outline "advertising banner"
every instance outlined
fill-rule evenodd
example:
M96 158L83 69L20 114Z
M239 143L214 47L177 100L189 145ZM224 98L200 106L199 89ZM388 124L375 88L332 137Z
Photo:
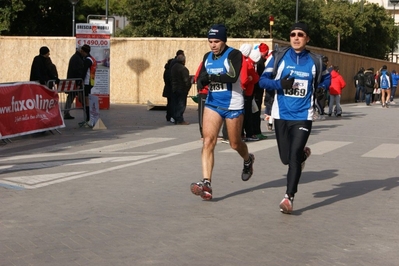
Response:
M99 97L100 109L109 109L110 102L109 98L110 94L110 35L111 37L110 25L104 24L96 24L78 23L76 26L76 46L79 47L85 44L89 45L91 49L90 54L97 60L97 68L95 76L95 84L90 93Z
M65 126L59 107L59 100L57 92L49 89L47 87L34 82L25 82L27 83L4 84L0 86L0 139L8 138L39 132L61 128Z

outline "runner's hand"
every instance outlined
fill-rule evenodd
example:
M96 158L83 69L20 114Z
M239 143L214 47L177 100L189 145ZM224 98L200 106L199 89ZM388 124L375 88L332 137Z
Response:
M280 80L281 86L283 90L285 90L292 89L294 82L295 78L291 77L290 79L289 76L290 76L288 73L288 75L284 77L281 79Z

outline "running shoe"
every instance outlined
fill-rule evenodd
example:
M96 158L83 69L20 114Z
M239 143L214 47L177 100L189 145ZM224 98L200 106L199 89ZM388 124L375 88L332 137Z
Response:
M253 136L247 137L246 136L245 141L259 141L259 138L255 135L251 135Z
M267 136L262 134L262 133L258 134L255 136L260 140L262 140L267 139Z
M311 149L309 147L305 147L304 150L304 155L305 159L301 164L301 168L302 172L305 166L305 163L308 158L309 156L310 158L311 153Z
M242 180L244 181L248 181L251 177L253 173L253 164L255 160L255 159L254 155L250 153L249 156L250 162L249 164L245 164L244 162L244 166L242 172Z
M228 144L229 144L229 140L227 139L223 139L221 142L221 143Z
M294 197L289 197L286 193L283 199L280 203L279 208L280 206L280 211L285 214L291 214L293 210L293 203Z
M195 195L200 196L202 199L207 200L211 200L212 198L212 191L211 182L208 180L205 179L196 183L192 183L190 186L191 192Z

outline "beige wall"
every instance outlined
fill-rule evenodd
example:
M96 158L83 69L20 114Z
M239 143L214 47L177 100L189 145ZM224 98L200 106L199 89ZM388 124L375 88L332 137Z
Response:
M178 49L184 50L187 58L186 66L193 75L204 54L209 50L206 39L192 38L111 38L110 73L111 73L110 92L111 108L113 103L140 104L146 104L148 100L157 105L164 105L166 100L162 97L163 83L163 72L165 63L169 58L173 57ZM29 80L30 69L33 57L37 55L41 46L49 46L51 59L57 67L61 79L65 78L69 59L75 51L75 39L71 37L0 37L0 63L0 83L23 81ZM310 50L327 55L331 64L340 65L340 71L348 84L343 93L342 102L354 101L354 94L353 77L361 66L367 68L373 66L376 70L386 63L389 70L395 69L399 70L396 64L383 61L324 49L309 47ZM288 43L269 39L228 39L228 45L239 48L242 43L248 43L257 44L264 41L271 48L276 44L283 46ZM196 95L195 89L193 85L191 95ZM195 104L191 100L188 104Z

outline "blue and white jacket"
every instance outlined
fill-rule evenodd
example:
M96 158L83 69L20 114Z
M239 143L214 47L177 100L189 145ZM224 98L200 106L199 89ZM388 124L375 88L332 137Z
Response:
M293 120L312 120L314 110L313 106L314 102L314 93L316 88L321 87L328 80L330 75L328 71L323 71L322 56L314 54L307 50L297 53L290 46L276 51L267 60L265 69L259 80L259 86L268 90L276 90L274 102L272 109L272 116L274 119ZM288 90L283 90L279 79L290 77L295 79L293 87Z

